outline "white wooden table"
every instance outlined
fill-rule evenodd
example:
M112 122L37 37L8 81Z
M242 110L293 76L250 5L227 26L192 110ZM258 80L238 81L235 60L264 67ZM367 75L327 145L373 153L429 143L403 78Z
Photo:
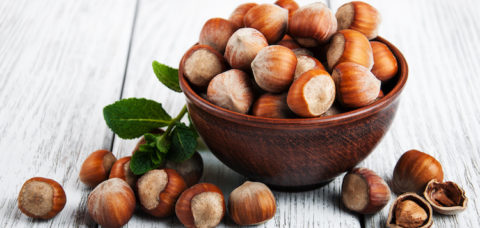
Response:
M199 32L204 22L211 17L227 17L240 1L145 0L0 0L0 155L0 227L52 227L97 226L86 212L86 201L89 190L78 179L79 167L88 154L97 149L110 149L118 157L130 155L136 141L123 140L113 135L104 122L102 114L102 107L121 98L144 97L160 101L169 112L177 112L185 102L184 95L171 92L159 83L152 73L151 62L155 60L176 67L183 53L197 41ZM434 227L480 227L480 142L480 13L480 2L475 0L397 1L368 0L382 13L384 19L379 33L396 45L404 54L410 66L409 80L401 98L401 103L395 120L381 143L360 166L371 168L388 181L391 177L395 163L405 150L416 148L435 156L443 165L446 180L453 180L465 188L470 201L466 211L456 216L434 216ZM316 190L298 193L275 192L278 208L275 218L261 226L270 227L384 227L391 201L378 215L362 216L346 211L339 198L342 176L326 186ZM67 205L56 218L46 221L31 220L17 209L17 195L24 181L34 176L42 176L55 179L64 186L67 196ZM203 181L217 184L227 194L246 179L222 164L201 144L201 154L205 162ZM181 226L177 219L155 219L138 213L128 223L129 227ZM326 2L334 11L346 1L331 0ZM231 220L225 218L221 226L232 226Z

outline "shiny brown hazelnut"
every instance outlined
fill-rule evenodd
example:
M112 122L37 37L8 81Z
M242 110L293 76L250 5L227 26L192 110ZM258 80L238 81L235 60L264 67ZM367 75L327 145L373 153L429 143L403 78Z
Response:
M387 81L394 77L397 74L398 68L397 60L389 48L384 44L380 42L376 41L370 41L371 46L374 60L374 64L371 70L376 77L383 82Z
M225 19L221 18L212 18L207 21L202 28L199 39L199 44L206 45L210 46L220 53L224 53L226 45L230 37L236 30L236 26L229 21Z
M444 175L441 164L433 157L425 153L421 152L417 150L409 150L402 155L395 166L392 181L393 186L393 190L398 193L411 192L421 193L425 188L428 182L434 179L442 183Z
M294 76L294 80L298 79L302 74L309 70L315 69L319 69L326 70L322 64L315 58L311 56L305 55L297 55L297 63Z
M184 226L201 228L206 227L214 227L218 225L224 216L226 211L224 196L220 189L215 185L207 183L199 183L184 191L180 196L175 206L175 212L177 217Z
M379 211L387 204L390 199L391 193L389 188L385 181L374 172L366 168L356 168L346 174L343 180L342 187L342 201L346 208L361 214L372 214Z
M335 84L328 72L320 69L314 69L306 72L300 76L297 80L293 82L289 89L287 97L287 103L290 109L296 114L303 117L316 117L321 115L327 111L332 105L335 99Z
M213 78L208 86L207 91L207 99L214 104L226 109L244 114L248 112L253 102L254 97L252 89L250 83L248 75L242 71L237 69L233 69L222 73L218 75Z
M288 118L293 116L293 114L290 110L288 106L286 101L287 95L286 93L281 94L277 94L265 93L258 98L252 107L252 115L257 116L271 118Z
M277 5L267 3L265 4L261 4L253 7L245 14L244 19L244 25L247 27L254 28L261 32L265 37L270 45L271 44L275 43L282 39L286 31L288 23L288 10L285 9Z
M256 225L264 223L269 220L275 215L276 209L276 203L274 195L268 187L264 183L246 181L246 182L232 191L229 197L228 207L230 216L235 223L239 225Z
M198 182L202 176L203 172L203 166L204 168L203 161L201 155L197 152L195 152L192 157L182 162L176 162L169 160L168 159L165 165L166 169L167 168L176 170L183 178L188 188L189 187L190 187L198 183Z
M226 65L225 60L221 54L210 46L204 45L199 45L194 46L187 51L182 59L183 63L181 65L186 78L194 85L199 87L203 87L207 85L214 76L226 70Z
M80 181L92 188L108 178L111 169L116 160L115 156L110 151L104 150L97 150L88 156L81 166L79 177Z
M118 178L112 178L100 183L89 195L87 201L87 206L88 212L94 221L104 227L120 227L126 224L132 216L135 208L136 202L134 192L126 182Z
M230 14L229 21L234 24L237 28L238 29L244 27L245 27L243 22L245 14L253 7L259 5L255 3L245 3L240 5Z
M60 212L64 207L66 203L66 196L64 191L61 185L54 180L40 177L35 177L26 181L23 185L18 196L18 208L26 215L33 218L48 219L52 218Z
M347 29L340 31L333 36L328 49L327 54L327 60L329 69L333 69L337 65L344 62L351 62L356 63L365 67L369 70L372 69L374 62L372 50L371 46L367 38L363 34L359 32L354 30Z
M433 223L432 214L432 209L428 202L415 193L406 193L399 196L395 201L390 208L389 213L387 220L387 227L392 228L426 228L431 227Z
M288 48L292 50L297 48L301 48L300 46L293 38L286 34L280 41L275 44L280 45Z
M251 65L255 81L260 87L266 91L274 93L285 91L289 87L293 80L297 62L297 58L291 50L283 46L277 45L272 45L267 47L266 47L259 52L253 61Z
M228 62L232 68L245 70L246 71L250 71L251 63L259 51L269 45L263 34L257 30L252 28L241 28L236 31L230 38L228 42L225 51L225 57Z
M138 197L141 206L144 211L156 217L160 217L161 218L169 216L173 214L176 200L187 187L185 182L181 176L175 170L166 168L161 170L157 169L151 170L146 173L137 180L137 189Z
M137 180L137 176L132 172L130 168L130 164L131 156L127 156L117 160L113 165L111 170L110 172L109 179L115 178L119 178L125 181L129 184L132 189L134 188Z
M299 44L304 47L315 47L321 44L328 42L333 35L337 30L337 21L334 14L332 12L324 3L316 2L301 7L294 12L289 21L288 32L292 37L294 37Z
M350 62L345 62L336 66L332 73L332 77L335 82L336 87L337 99L344 108L359 108L370 104L374 102L379 95L381 83L368 69L361 65Z
M338 23L338 30L347 29L352 29L363 33L368 39L372 39L376 37L378 33L378 29L381 22L381 18L380 14L377 9L370 5L364 2L358 1L355 1L344 4L337 10L336 16Z
M275 4L283 8L288 10L289 18L291 18L291 17L295 11L299 8L299 5L293 0L278 0L273 4Z
M425 198L430 204L435 212L442 214L448 215L452 215L464 211L467 207L468 199L465 194L465 191L461 188L455 183L450 181L444 182L439 182L436 180L431 180L427 185L423 194Z

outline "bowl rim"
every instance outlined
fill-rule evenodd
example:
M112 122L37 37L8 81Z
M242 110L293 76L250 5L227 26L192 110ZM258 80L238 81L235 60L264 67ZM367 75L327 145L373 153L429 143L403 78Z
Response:
M397 99L404 87L408 78L408 65L402 53L395 46L385 39L379 36L371 41L379 41L387 45L394 55L396 57L399 71L397 74L398 80L396 84L389 93L388 93L382 98L369 105L338 114L327 116L308 118L292 118L286 119L262 117L239 113L223 108L212 103L202 97L194 91L184 76L183 68L185 55L181 58L178 74L180 86L187 99L206 112L214 115L220 118L243 124L260 125L271 127L289 125L316 126L335 125L342 124L358 120L376 113L390 105L394 101Z

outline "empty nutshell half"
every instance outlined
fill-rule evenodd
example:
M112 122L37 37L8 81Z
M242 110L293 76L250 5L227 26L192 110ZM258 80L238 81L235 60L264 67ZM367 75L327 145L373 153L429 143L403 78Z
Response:
M456 214L463 211L467 208L468 199L465 194L465 191L461 188L455 183L450 181L443 182L439 182L434 179L430 181L427 185L423 194L425 198L431 205L434 211L441 214L450 215Z

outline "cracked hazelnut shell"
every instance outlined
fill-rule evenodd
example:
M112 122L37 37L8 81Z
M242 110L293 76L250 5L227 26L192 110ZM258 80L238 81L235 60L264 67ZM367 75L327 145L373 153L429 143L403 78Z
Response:
M449 215L456 214L465 210L467 206L468 200L463 189L459 187L456 183L450 181L444 182L439 182L435 180L431 180L427 185L423 194L425 198L430 204L435 212L442 214Z
M386 224L388 228L427 228L432 226L433 222L432 214L433 214L430 204L417 194L413 193L406 193L399 196L390 207L389 213Z

